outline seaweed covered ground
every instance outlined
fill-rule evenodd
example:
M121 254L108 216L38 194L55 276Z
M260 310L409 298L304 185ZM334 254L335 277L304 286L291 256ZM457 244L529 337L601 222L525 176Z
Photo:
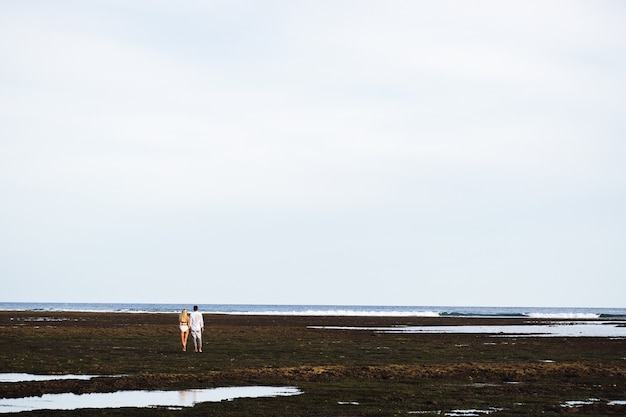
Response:
M57 411L45 410L19 413L26 416L326 416L467 415L523 416L576 414L590 416L626 415L626 340L621 338L509 337L483 334L392 334L361 330L316 329L311 326L397 326L478 324L482 325L541 324L538 320L485 318L354 317L205 315L204 353L182 352L176 322L177 314L105 313L2 311L0 315L0 373L69 374L104 375L90 380L62 380L0 383L0 398L14 398L54 393L88 393L127 390L175 390L231 386L265 385L298 387L303 394L289 397L237 399L233 401L209 402L179 409L159 408L90 409Z

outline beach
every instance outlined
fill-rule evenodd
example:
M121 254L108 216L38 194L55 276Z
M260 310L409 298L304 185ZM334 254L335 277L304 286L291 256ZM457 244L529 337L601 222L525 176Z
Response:
M89 375L88 379L58 379L0 383L0 398L6 399L66 393L82 394L147 390L176 391L222 387L273 386L298 388L298 395L201 402L189 407L141 407L30 411L19 415L110 416L210 415L231 416L378 416L401 415L558 415L575 412L585 415L624 415L626 408L626 338L622 337L623 322L584 321L590 325L611 326L618 336L545 336L538 329L557 326L580 326L581 320L522 318L328 316L205 314L204 353L182 352L177 325L177 314L43 311L0 311L0 374ZM472 327L480 332L406 332L408 328ZM516 325L536 329L538 333L512 334L501 331Z

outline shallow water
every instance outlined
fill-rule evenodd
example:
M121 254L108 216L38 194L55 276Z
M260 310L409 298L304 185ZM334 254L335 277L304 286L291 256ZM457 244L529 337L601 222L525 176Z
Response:
M39 375L23 373L0 373L0 382L7 382L11 383L16 382L39 381L56 380L70 379L87 380L98 377L102 377L102 375L74 375L70 374L60 375Z
M292 387L257 386L249 386L245 387L226 387L206 389L197 389L178 391L120 391L111 393L75 394L70 393L58 394L45 394L40 397L33 397L0 399L0 413L13 413L25 411L44 410L71 410L87 408L110 408L133 407L149 408L158 407L169 407L174 408L191 407L198 403L207 402L216 402L241 398L252 398L286 396L298 395L302 393L298 388Z
M498 411L502 411L504 409L498 408L493 407L487 410L469 409L458 409L452 410L445 412L439 410L431 411L409 411L408 414L433 415L442 415L452 417L478 417L486 415L491 414Z
M592 321L594 322L556 322L552 324L538 325L474 326L469 325L449 326L415 326L381 327L359 327L337 326L311 326L308 328L319 329L356 330L366 330L384 333L425 333L490 334L500 336L568 337L611 337L622 338L626 337L626 322L612 322L606 323Z

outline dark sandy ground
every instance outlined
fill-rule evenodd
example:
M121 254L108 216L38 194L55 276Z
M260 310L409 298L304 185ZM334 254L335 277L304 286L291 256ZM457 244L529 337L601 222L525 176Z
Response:
M173 390L246 385L286 385L300 388L304 393L298 396L205 403L180 410L162 408L144 409L139 408L62 411L36 411L19 414L31 416L158 416L163 415L192 416L340 416L453 415L453 410L476 410L477 415L556 415L576 413L587 416L626 415L626 406L611 401L626 401L626 340L612 338L514 337L468 334L384 334L368 331L313 329L309 326L461 325L542 324L540 320L520 319L263 316L206 315L205 348L203 353L182 352L174 314L79 313L73 312L0 312L0 373L114 375L90 380L70 380L0 383L0 398L12 398L64 392L83 393L141 389ZM589 402L578 407L565 407L567 401Z

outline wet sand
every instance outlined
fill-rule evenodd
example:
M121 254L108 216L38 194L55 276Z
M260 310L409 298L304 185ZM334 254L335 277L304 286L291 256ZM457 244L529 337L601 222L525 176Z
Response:
M557 415L574 412L590 415L625 415L626 407L618 401L626 400L626 339L606 337L502 337L486 334L391 334L360 330L324 329L325 326L355 327L471 325L476 326L537 325L555 320L480 318L355 317L267 316L205 315L204 353L182 352L176 324L177 314L41 312L0 312L0 373L109 375L87 380L65 380L0 383L0 398L15 398L52 393L85 393L143 389L173 390L250 385L286 385L298 387L305 394L284 398L242 399L221 403L205 403L181 410L132 408L65 411L35 411L19 415L119 415L134 416L183 415L378 416L419 414L451 415L452 410L477 410L478 415ZM581 401L574 407L567 405L570 401Z

